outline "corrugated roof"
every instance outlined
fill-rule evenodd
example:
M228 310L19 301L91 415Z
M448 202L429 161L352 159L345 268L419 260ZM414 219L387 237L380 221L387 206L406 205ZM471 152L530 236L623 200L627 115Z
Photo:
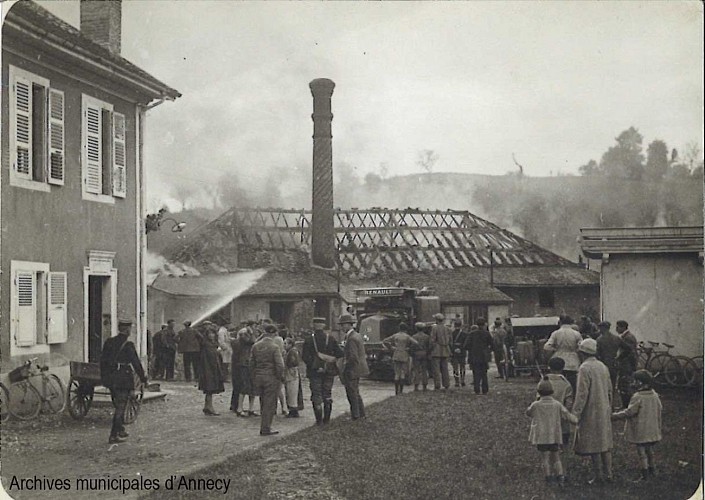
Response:
M97 44L74 27L55 16L32 1L27 0L18 2L12 6L7 15L3 24L3 37L9 29L21 30L32 34L45 43L49 43L48 38L53 36L58 38L63 46L67 48L97 64L106 66L108 72L113 72L114 77L123 72L131 77L136 78L139 84L151 90L153 98L160 98L175 99L181 96L179 92L165 84L126 59ZM143 93L145 88L141 87Z

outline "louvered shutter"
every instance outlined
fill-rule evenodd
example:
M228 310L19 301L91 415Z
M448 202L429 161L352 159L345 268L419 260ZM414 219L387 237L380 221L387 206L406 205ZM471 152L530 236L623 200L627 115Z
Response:
M15 275L15 285L17 310L16 321L17 319L16 331L16 345L21 346L30 346L35 344L36 316L36 284L35 273L30 271L17 271Z
M63 272L50 272L48 275L47 312L47 332L49 344L62 343L67 341L67 273Z
M85 178L84 179L86 192L96 194L102 194L102 141L101 137L102 125L102 113L99 107L86 104L84 111L84 135L85 139L84 150L84 154L85 166L83 170Z
M65 159L64 136L64 93L61 91L50 89L48 95L49 103L48 107L49 111L49 150L48 183L59 185L64 185L64 169Z
M31 180L32 176L32 85L30 81L16 76L13 87L14 93L14 100L13 104L15 127L15 140L14 163L13 165L17 175Z
M113 196L124 198L126 195L126 166L125 115L118 113L113 113L113 173L112 192Z

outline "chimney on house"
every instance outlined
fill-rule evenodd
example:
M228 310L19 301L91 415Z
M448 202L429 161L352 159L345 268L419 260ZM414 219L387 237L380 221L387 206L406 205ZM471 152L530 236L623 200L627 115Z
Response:
M313 264L328 269L335 267L335 240L333 200L332 143L332 134L331 127L333 116L331 109L331 98L335 86L334 82L328 79L321 78L313 80L309 84L313 98L313 111L312 118L314 126L313 139L313 184L311 236L312 258Z
M94 42L107 49L114 54L119 55L121 48L121 0L80 0L80 31Z

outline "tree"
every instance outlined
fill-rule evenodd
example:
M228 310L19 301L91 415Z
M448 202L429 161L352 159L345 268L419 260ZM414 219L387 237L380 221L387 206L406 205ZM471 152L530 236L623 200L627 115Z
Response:
M579 167L578 172L583 176L592 176L599 175L600 171L599 166L596 161L591 159L588 163Z
M418 152L416 164L424 171L428 173L431 173L435 164L439 159L439 155L432 150L425 149Z
M611 147L603 155L600 164L600 170L607 175L635 180L641 179L644 171L644 157L642 153L642 146L643 136L633 126L624 131L616 138L617 144Z
M669 168L668 147L664 141L656 139L649 144L647 150L647 157L645 169L646 176L649 180L660 181L666 174ZM677 157L677 152L675 156Z

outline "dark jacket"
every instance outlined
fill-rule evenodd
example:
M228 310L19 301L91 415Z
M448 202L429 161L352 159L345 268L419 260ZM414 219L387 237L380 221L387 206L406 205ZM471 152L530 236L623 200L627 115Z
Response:
M255 343L252 347L249 366L252 380L259 378L274 378L280 381L284 382L284 372L285 368L281 350L272 337L265 336L261 341Z
M245 327L238 331L237 337L237 341L239 344L239 361L236 365L243 366L249 366L251 350L257 338L257 333L251 327ZM235 349L234 345L232 349Z
M177 335L175 331L171 328L167 327L164 331L163 329L162 342L165 350L176 351L177 346L176 343Z
M178 343L178 353L184 353L199 352L201 349L200 343L198 338L200 334L193 328L187 327L179 332L176 339Z
M224 392L224 377L222 369L222 362L220 354L218 351L218 344L217 339L212 341L208 339L207 335L197 336L200 346L199 390L205 393L220 393Z
M118 334L117 336L108 338L105 342L102 349L100 361L100 367L102 384L107 387L110 387L113 372L117 369L117 363L131 364L135 372L144 384L147 380L145 374L134 345L129 339L128 335Z
M467 338L468 357L470 364L487 367L491 355L490 355L493 345L493 339L489 331L485 329L470 331Z
M410 349L411 354L413 359L421 360L426 359L430 357L430 336L423 331L419 331L412 336L412 338L417 341L417 345L412 345Z
M467 332L460 328L456 328L451 332L452 350L451 357L457 360L464 360L466 356L467 352Z
M597 346L597 358L605 364L612 373L616 369L616 361L617 353L619 349L621 341L620 337L609 332L607 332L600 335L596 340Z
M628 330L618 335L620 338L620 344L616 358L618 371L620 375L626 375L633 374L636 369L637 363L637 338Z
M340 346L333 336L328 334L322 330L318 330L306 338L303 345L302 358L307 367L307 377L320 376L325 372L325 364L317 355L316 347L318 347L318 352L339 358L345 357ZM317 345L314 345L314 337Z

